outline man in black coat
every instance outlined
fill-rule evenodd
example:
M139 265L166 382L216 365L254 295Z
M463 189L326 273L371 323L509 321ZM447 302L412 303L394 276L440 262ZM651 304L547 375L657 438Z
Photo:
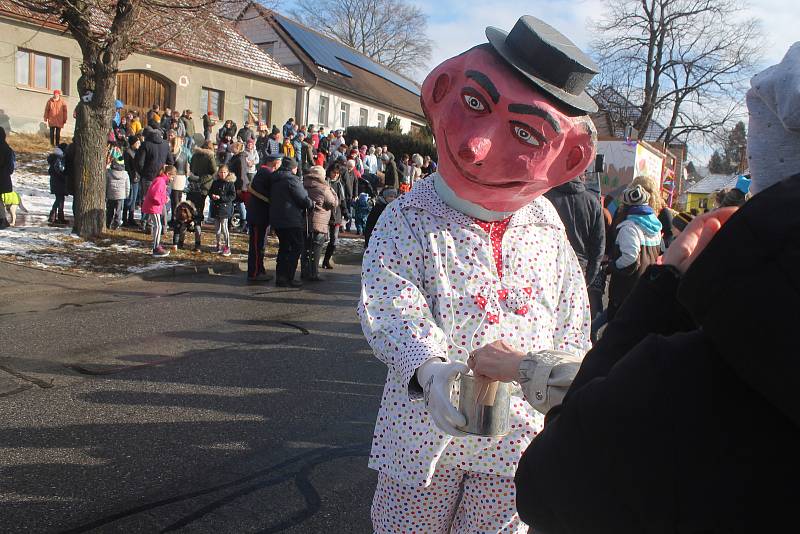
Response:
M167 143L159 130L145 127L143 131L144 141L137 151L135 158L135 164L140 176L141 197L144 198L154 178L158 176L164 166L174 164L174 158ZM146 215L142 213L142 222L147 230L148 223Z
M264 264L265 242L270 226L270 204L269 200L271 183L271 179L280 166L282 158L278 156L266 156L264 163L254 177L249 186L249 197L247 201L247 221L249 230L248 253L248 282L264 282L272 280L272 276L266 273Z
M549 190L544 196L553 204L563 223L570 243L575 252L584 275L587 287L592 283L599 270L605 247L605 228L602 207L596 194L587 190L581 178L580 177Z
M754 197L741 208L724 208L695 218L665 252L662 266L651 266L640 280L597 345L587 355L562 404L548 413L544 428L522 456L515 479L520 517L538 532L707 532L791 532L796 521L797 481L800 475L800 401L800 362L795 335L800 297L800 210L800 116L796 112L800 96L800 43L794 44L781 62L753 77L746 99L749 113L748 154Z
M538 532L578 533L591 532L780 532L795 520L796 481L800 475L800 405L795 397L800 384L800 368L794 336L800 299L799 243L800 223L800 179L800 174L756 196L729 220L684 274L670 265L649 267L594 349L588 353L562 405L549 411L544 429L524 453L515 478L519 516ZM726 214L715 211L699 219L684 230L700 234L704 223ZM670 247L664 261L682 246L682 238Z
M144 141L137 152L135 158L136 167L143 183L148 184L144 189L144 194L150 184L156 176L158 176L165 164L174 164L174 160L171 161L171 155L168 144L163 138L159 131L146 127L143 131Z
M279 240L279 247L276 263L276 287L300 287L303 283L294 279L299 259L304 247L304 236L306 232L306 224L305 211L314 207L314 203L309 197L300 179L296 174L297 170L297 160L284 158L280 170L271 176L270 195L270 224L275 230Z

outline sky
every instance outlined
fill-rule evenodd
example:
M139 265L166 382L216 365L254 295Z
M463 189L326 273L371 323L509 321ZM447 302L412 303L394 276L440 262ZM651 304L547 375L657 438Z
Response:
M484 34L486 26L495 26L506 31L510 30L521 15L528 14L542 19L561 31L581 48L588 51L588 44L592 37L589 28L592 19L599 19L603 12L605 3L601 0L499 0L485 3L473 0L409 0L428 15L428 34L434 43L430 68L477 44L487 41ZM750 0L748 14L761 20L763 32L766 39L764 67L778 63L793 42L800 40L797 24L800 19L800 3L796 0ZM710 147L694 146L692 152L701 163L710 155ZM422 70L417 81L423 80L426 72Z

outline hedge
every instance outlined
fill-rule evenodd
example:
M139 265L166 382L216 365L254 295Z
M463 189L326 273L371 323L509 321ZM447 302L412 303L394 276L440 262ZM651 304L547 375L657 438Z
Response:
M422 138L406 134L402 134L384 129L379 127L367 127L359 126L357 127L348 127L346 131L346 139L350 141L357 139L360 145L370 145L381 146L386 145L398 160L404 154L411 155L415 153L425 156L427 155L438 162L436 149L433 143Z

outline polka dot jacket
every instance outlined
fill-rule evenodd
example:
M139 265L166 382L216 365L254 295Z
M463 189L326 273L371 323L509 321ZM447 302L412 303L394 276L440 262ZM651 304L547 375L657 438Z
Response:
M581 270L556 211L545 197L540 197L502 223L480 223L446 205L437 195L430 178L417 182L412 190L389 205L378 221L363 260L361 297L358 308L364 333L376 356L389 367L373 440L369 466L409 485L427 486L437 465L452 465L468 471L513 477L521 454L541 427L544 418L526 402L517 386L512 397L511 433L502 438L452 437L438 430L427 412L414 372L426 360L436 356L465 362L470 352L496 340L505 340L521 352L558 348L582 357L589 348L590 319L587 294Z

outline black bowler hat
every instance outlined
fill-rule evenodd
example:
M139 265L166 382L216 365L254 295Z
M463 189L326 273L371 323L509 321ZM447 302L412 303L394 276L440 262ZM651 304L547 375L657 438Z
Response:
M561 102L579 110L587 112L595 112L599 108L585 90L590 81L600 71L595 62L559 31L537 18L525 15L520 18L509 33L494 27L487 27L485 33L492 47L513 67L541 89Z

